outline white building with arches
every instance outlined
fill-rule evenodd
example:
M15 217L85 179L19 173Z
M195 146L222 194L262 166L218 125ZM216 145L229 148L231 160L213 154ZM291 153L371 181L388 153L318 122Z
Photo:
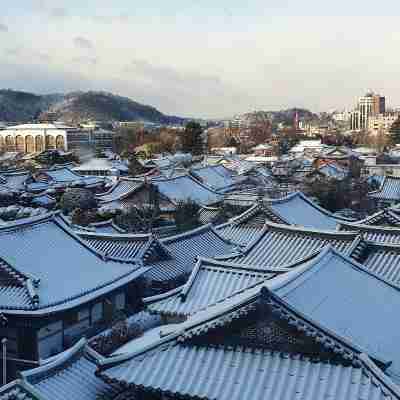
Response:
M59 124L40 123L38 124L25 124L8 127L9 128L0 131L0 148L4 151L17 151L23 153L33 153L51 149L68 150L67 133L76 130L75 128Z

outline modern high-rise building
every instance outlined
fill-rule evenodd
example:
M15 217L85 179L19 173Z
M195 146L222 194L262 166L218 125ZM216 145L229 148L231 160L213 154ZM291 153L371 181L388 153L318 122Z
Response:
M385 97L375 93L371 92L367 92L366 96L359 97L357 107L353 112L351 116L351 130L359 130L368 129L369 125L369 119L376 116L380 114L384 114L386 106L385 103Z

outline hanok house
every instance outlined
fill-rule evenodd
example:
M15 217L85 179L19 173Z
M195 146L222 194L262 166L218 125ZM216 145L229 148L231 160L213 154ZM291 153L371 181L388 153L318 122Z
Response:
M40 366L31 370L22 372L19 379L8 384L0 389L0 400L9 400L13 399L30 400L63 400L67 399L96 400L102 398L113 398L118 394L118 390L111 387L96 376L97 363L103 358L88 346L85 339L82 339L72 347L51 360L47 360Z
M105 251L98 251L84 242L54 214L48 214L44 216L23 220L0 227L0 264L1 280L0 294L1 336L8 339L8 360L39 360L61 352L64 348L69 347L84 335L91 336L108 327L118 313L131 313L136 311L141 303L142 285L139 278L149 269L143 262L126 262L108 257ZM28 366L17 361L10 366L13 371Z
M27 189L33 191L37 188L40 190L44 190L47 188L63 188L71 186L76 186L85 187L94 191L101 190L106 182L105 178L90 176L84 176L77 173L67 167L56 167L51 169L42 170L35 174L35 175L27 187Z
M313 256L329 244L340 251L348 253L358 244L359 238L359 233L352 231L341 232L335 231L324 231L301 227L297 227L266 222L264 229L258 236L243 249L239 250L236 254L227 255L216 257L221 260L245 266L251 266L259 270L268 270L271 268L291 268L296 265L299 261L307 259Z
M124 209L131 207L144 207L149 205L155 200L155 193L158 193L158 203L162 216L169 217L174 212L178 203L190 200L201 206L211 206L219 203L223 200L223 196L197 181L192 177L188 175L184 175L171 178L158 177L150 180L145 183L143 180L127 179L121 179L118 184L108 192L98 197L101 202L101 206L111 209L117 208Z
M261 271L251 268L200 257L188 280L184 285L160 295L150 297L143 299L145 306L151 313L160 315L163 319L164 324L169 324L184 321L192 315L235 296L251 288L263 285L267 279L271 279L281 273L287 272L287 270L275 269L268 271Z
M214 165L212 166L208 166L197 168L193 168L190 172L193 177L197 180L213 190L222 193L226 193L230 192L244 188L249 185L249 181L247 177L234 174L234 172L226 168L222 165Z
M124 392L124 398L161 399L200 399L233 400L336 399L349 400L400 399L400 390L396 382L399 364L398 333L394 326L400 300L399 291L381 281L347 257L328 247L318 256L307 261L294 270L248 289L218 304L214 304L174 327L164 327L159 338L144 344L131 353L101 360L97 374L106 382Z
M147 287L151 293L163 291L179 286L186 281L197 261L197 257L212 257L220 255L235 253L238 246L220 236L211 225L205 225L193 230L177 235L161 239L156 238L151 234L134 235L130 234L101 234L85 231L78 231L77 233L85 243L93 249L107 255L109 259L122 262L141 264L152 267L142 275Z
M364 166L364 161L360 158L359 154L346 147L337 147L323 151L315 158L314 163L314 167L318 168L324 165L332 163L336 164L348 169L352 170L356 169L360 169Z
M347 231L358 232L365 240L379 243L384 244L393 244L400 245L400 227L394 227L374 226L365 224L345 223L341 223L339 227L339 231Z
M383 207L392 206L400 203L400 177L390 176L385 176L380 186L377 190L373 191L368 194L368 197L374 201L379 207Z

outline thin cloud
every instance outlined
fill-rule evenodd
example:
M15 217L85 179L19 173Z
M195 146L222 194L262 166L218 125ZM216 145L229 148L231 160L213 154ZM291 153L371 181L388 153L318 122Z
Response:
M86 38L81 36L77 36L79 37L75 37L73 41L75 46L81 49L90 50L91 50L95 47L94 46L93 42Z
M59 7L58 7L50 10L50 16L56 18L66 18L68 15L68 13L66 9Z
M6 25L2 23L0 23L0 33L4 32L2 33L8 32L9 29L8 29L7 25Z
M79 64L90 65L97 65L98 63L98 59L97 57L83 56L81 57L76 57L72 59L72 62Z

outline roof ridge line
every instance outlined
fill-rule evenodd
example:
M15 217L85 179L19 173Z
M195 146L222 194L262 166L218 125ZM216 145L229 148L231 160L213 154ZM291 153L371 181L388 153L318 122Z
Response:
M20 371L19 374L23 379L29 383L29 379L39 379L44 375L42 374L50 373L52 369L59 367L70 361L73 357L78 355L81 351L83 353L85 348L87 345L87 341L85 338L81 338L75 345L61 353L48 363L44 363L38 367L25 371Z

